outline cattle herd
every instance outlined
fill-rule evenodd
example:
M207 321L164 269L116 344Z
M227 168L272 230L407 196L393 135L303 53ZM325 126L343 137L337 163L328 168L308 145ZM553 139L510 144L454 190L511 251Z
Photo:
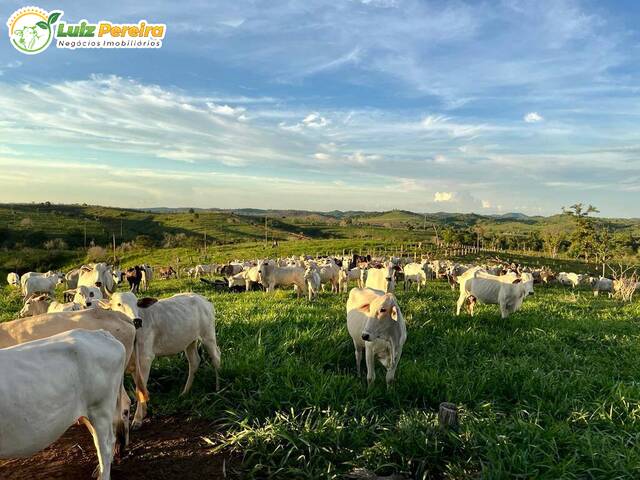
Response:
M181 293L165 299L139 298L135 294L148 290L153 278L166 279L178 274L172 267L153 268L148 265L137 265L122 271L103 262L81 266L65 274L59 272L8 274L7 283L21 290L24 303L18 319L0 324L0 362L3 366L3 381L0 387L0 430L11 442L0 442L0 458L31 455L58 439L69 426L79 421L86 424L94 439L99 461L96 472L101 479L109 479L112 459L122 454L129 441L129 428L139 428L146 414L149 395L147 384L153 359L184 352L189 364L188 375L182 394L189 392L200 362L198 343L207 350L215 370L215 390L219 388L220 350L217 346L214 305L204 297L193 293ZM262 289L270 293L277 287L293 287L297 295L313 302L321 291L347 292L351 282L358 285L349 292L346 307L346 327L353 341L358 375L364 351L368 384L375 380L375 359L385 367L387 386L393 382L408 333L399 303L393 293L399 283L406 289L424 290L429 280L446 279L453 289L459 289L456 314L465 306L472 316L476 302L497 305L503 319L517 311L527 296L534 293L534 283L558 282L574 288L581 284L590 285L596 295L602 292L615 294L616 282L611 279L529 268L516 264L500 263L465 265L446 260L389 258L353 255L349 257L293 257L284 259L229 262L223 265L197 265L183 271L191 278L231 291ZM124 373L131 373L135 385L136 411L130 424L130 398L123 385ZM66 284L62 303L55 299L56 285ZM117 291L126 280L128 291ZM225 280L212 280L213 275L221 275Z

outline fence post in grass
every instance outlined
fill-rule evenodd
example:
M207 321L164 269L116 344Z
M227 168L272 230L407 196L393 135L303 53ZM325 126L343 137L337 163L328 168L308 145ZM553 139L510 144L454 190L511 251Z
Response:
M449 428L453 429L457 429L458 425L458 412L457 407L455 404L447 402L442 402L439 407L438 417L439 423L441 428L445 429Z

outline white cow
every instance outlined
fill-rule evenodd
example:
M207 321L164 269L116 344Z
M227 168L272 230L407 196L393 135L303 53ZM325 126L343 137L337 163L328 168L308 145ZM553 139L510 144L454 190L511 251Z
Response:
M22 308L19 313L19 317L22 318L31 316L40 315L48 312L48 308L52 301L51 297L46 293L42 294L34 294L25 300L24 306Z
M405 289L410 287L412 283L416 283L418 293L422 287L426 287L427 281L427 274L423 264L415 263L409 263L403 267L404 279L404 285Z
M95 264L83 265L80 270L78 282L77 286L97 287L101 290L103 297L111 295L115 290L116 286L114 281L112 268L105 263L97 263Z
M338 280L339 287L339 291L346 293L348 289L348 285L349 281L356 281L359 288L364 288L364 282L361 276L363 270L359 267L355 267L351 269L348 269L348 265L343 264L343 268L340 269Z
M306 283L304 279L304 275L305 269L300 267L279 267L272 261L266 260L260 262L258 266L260 277L260 282L265 288L267 292L273 292L276 286L286 286L295 285L298 297L307 293Z
M148 400L148 393L146 389L146 383L142 381L139 363L139 346L136 340L136 326L142 321L137 316L132 323L131 318L121 313L98 308L75 311L44 314L0 323L0 348L4 348L30 341L45 338L63 332L75 329L97 330L102 329L108 331L123 344L126 350L126 363L127 371L132 373L136 388L136 396L139 402ZM123 387L122 392L122 402L131 403Z
M21 286L20 281L20 277L17 273L13 272L12 272L7 275L7 283L12 286L17 287Z
M65 276L65 280L67 288L68 289L73 289L77 288L79 276L80 274L80 268L76 268L68 272Z
M96 308L99 304L99 300L103 300L103 296L100 288L82 285L77 288L75 293L73 297L73 302L80 305L83 308Z
M107 331L72 330L47 338L33 341L0 350L0 363L3 368L2 381L0 385L0 429L2 436L0 443L0 458L27 457L43 449L55 441L71 426L78 422L84 422L92 436L97 450L99 479L109 480L112 459L117 450L125 447L128 416L123 413L127 408L120 396L126 359L125 347Z
M325 284L331 284L331 292L338 292L338 288L339 276L340 269L335 263L333 259L328 259L326 264L322 265L318 267L318 272L320 276L323 292L324 290Z
M355 288L350 291L347 303L347 327L354 344L357 371L359 376L363 349L365 353L368 385L371 385L375 378L375 359L377 358L387 370L386 377L386 382L388 386L395 380L395 374L407 336L405 321L394 295L367 288L363 289Z
M316 269L312 267L308 267L305 271L304 275L304 279L307 285L308 293L308 297L309 301L312 301L318 297L319 292L321 288L321 278L319 273Z
M572 272L566 273L568 272L561 272L557 275L557 279L560 284L574 288L581 284L586 276L581 274L577 274Z
M26 296L25 291L26 293L26 283L30 278L39 277L45 277L49 278L57 275L60 276L61 274L51 271L43 273L35 272L28 272L23 275L20 279L22 293Z
M62 278L56 274L49 276L32 276L27 279L24 285L24 297L27 298L36 293L47 293L53 297L56 286L57 285L63 282Z
M533 277L529 274L523 274L522 279L517 279L512 283L506 281L502 281L497 277L486 273L476 272L476 275L460 284L460 295L457 304L456 315L459 315L462 307L467 300L471 298L470 307L470 312L473 317L473 309L476 301L487 304L496 304L500 306L501 315L504 320L512 313L516 312L521 306L525 297L529 294L533 294Z
M395 271L394 266L391 262L387 262L380 268L368 268L365 287L370 289L379 290L386 293L392 293L395 288Z
M110 300L101 302L102 306L123 313L131 318L140 318L143 324L136 332L140 368L145 392L152 363L156 357L174 355L184 351L189 363L189 373L182 395L189 391L200 363L198 352L198 341L202 342L207 350L212 361L215 371L216 390L219 390L219 372L221 361L220 351L217 345L215 326L215 310L213 304L200 295L190 293L178 294L166 299L159 300L148 298L138 300L132 292L118 292L113 294ZM140 426L147 410L146 402L143 397L138 403L132 427L136 428Z
M68 302L62 303L54 300L50 303L46 313L77 311L82 310L83 306L78 303L74 302Z

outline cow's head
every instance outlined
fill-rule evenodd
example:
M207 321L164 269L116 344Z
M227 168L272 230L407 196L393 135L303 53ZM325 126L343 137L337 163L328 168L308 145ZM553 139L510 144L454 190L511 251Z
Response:
M109 309L123 313L132 320L137 329L142 325L142 320L140 317L140 313L138 304L138 300L134 294L130 292L115 292L108 301L102 300L99 302L101 307Z
M401 313L394 294L388 293L377 297L370 302L370 304L361 306L359 310L367 316L367 318L362 333L362 339L366 341L372 341L382 338L388 338L390 330L395 327L396 323L401 317Z
M48 307L52 300L47 294L33 294L27 298L23 307L19 313L19 317L22 318L42 314L47 312Z

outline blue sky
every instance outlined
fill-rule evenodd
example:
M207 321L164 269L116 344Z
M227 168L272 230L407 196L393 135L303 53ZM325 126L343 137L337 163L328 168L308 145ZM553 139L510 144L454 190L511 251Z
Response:
M371 0L210 2L204 1L113 1L88 6L76 1L38 2L44 10L64 9L63 19L136 23L141 19L168 24L163 47L158 50L48 50L36 56L21 55L9 44L5 22L14 10L27 5L13 0L0 1L4 40L0 42L0 202L25 201L83 202L135 207L170 206L385 210L395 208L423 211L558 213L561 206L581 201L596 204L605 216L640 217L640 81L640 1L453 1Z

